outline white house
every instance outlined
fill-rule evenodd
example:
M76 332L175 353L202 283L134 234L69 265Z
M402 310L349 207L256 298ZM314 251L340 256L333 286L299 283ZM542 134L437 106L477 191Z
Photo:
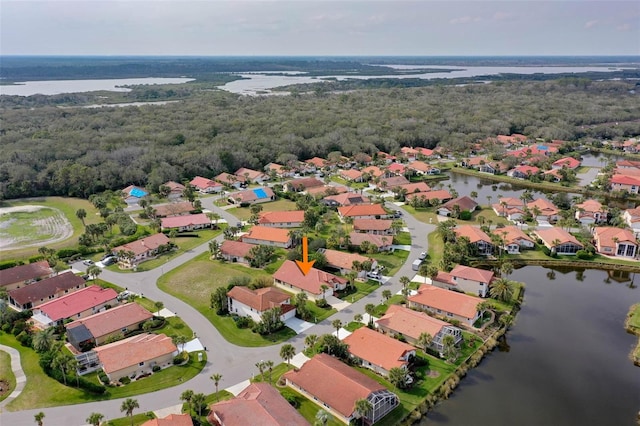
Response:
M283 322L294 316L296 312L295 307L291 305L290 300L291 296L283 291L273 287L260 288L255 291L243 286L235 286L227 293L228 301L228 309L230 313L237 314L244 317L250 317L256 322L261 322L261 315L266 311L278 307L281 309L281 313L280 318Z

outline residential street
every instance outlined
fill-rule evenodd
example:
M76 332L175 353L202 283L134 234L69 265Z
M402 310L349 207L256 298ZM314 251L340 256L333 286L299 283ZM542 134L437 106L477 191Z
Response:
M145 296L152 300L162 301L166 308L174 312L190 326L207 349L208 361L201 373L189 381L178 386L134 397L139 403L140 409L135 412L152 411L180 404L179 396L185 390L189 389L207 394L214 392L214 384L209 378L213 373L221 373L223 377L220 388L226 388L250 378L249 372L257 371L254 366L259 360L272 360L277 363L282 362L279 353L281 345L257 348L238 347L227 342L204 316L189 305L157 288L156 283L161 275L187 262L196 256L208 250L208 241L198 247L182 255L151 271L135 273L119 273L103 270L101 278ZM412 240L411 252L405 263L395 275L385 284L367 296L322 322L312 327L289 341L299 351L303 349L305 336L311 334L319 335L334 332L330 322L338 318L344 323L351 321L356 313L364 313L364 306L369 303L379 304L383 299L381 294L384 289L389 289L396 294L401 288L398 278L404 275L411 277L416 273L411 269L413 260L423 251L427 251L427 235L434 230L436 226L420 222L404 211L403 218L411 234ZM34 415L42 410L46 414L45 423L51 425L61 425L70 426L86 424L86 418L93 412L104 413L106 420L124 416L120 411L121 399L70 406L55 407L16 412L1 412L0 417L0 425L20 426L33 424ZM233 224L237 222L237 218L213 204L215 198L202 198L203 208L216 212L229 223ZM86 269L80 262L73 265L76 269ZM398 209L395 205L387 202L387 207ZM218 238L222 242L221 234Z

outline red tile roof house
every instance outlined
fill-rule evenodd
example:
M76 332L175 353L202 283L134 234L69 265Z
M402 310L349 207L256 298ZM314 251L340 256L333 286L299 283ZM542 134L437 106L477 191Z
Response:
M535 233L549 250L553 253L564 255L575 255L577 251L582 249L585 247L572 235L563 229L555 227L545 229L539 229L535 231Z
M284 187L286 191L291 192L302 192L307 190L311 188L324 187L326 183L314 177L310 177L308 178L303 178L295 179L285 183Z
M554 204L547 200L542 198L539 198L535 200L527 203L527 207L532 214L534 214L534 218L538 221L542 220L550 222L556 222L559 218L559 210ZM539 211L536 217L534 212L536 208L536 206Z
M632 209L627 209L623 214L623 218L625 222L636 234L640 233L640 207Z
M507 176L522 179L528 179L531 175L536 175L541 171L538 167L526 165L521 165L516 167L515 167L507 172Z
M356 253L348 253L336 250L328 249L319 249L319 251L323 253L326 259L328 267L338 270L340 274L345 275L352 271L357 271L359 279L365 277L368 271L358 271L353 268L353 263L356 261L360 263L367 262L371 262L371 269L375 269L377 265L377 261L375 259L366 257Z
M440 173L440 169L432 166L428 164L421 161L413 161L407 165L407 168L414 171L418 175L434 175Z
M295 171L292 169L276 163L269 163L263 168L270 176L272 172L275 172L276 177L282 179L295 176Z
M461 225L454 229L454 231L458 237L465 237L469 239L470 244L476 246L479 255L490 255L494 252L494 247L490 237L487 234L477 227L469 225Z
M258 224L262 226L281 228L288 228L301 227L304 221L304 216L305 212L302 210L296 210L294 211L281 211L261 212L259 217Z
M261 226L253 226L248 233L242 236L242 242L250 244L266 245L283 248L290 248L292 245L292 239L289 235L290 231L286 229Z
M328 411L340 421L347 424L356 419L360 416L355 409L355 402L360 399L368 399L373 408L365 416L366 423L370 425L378 421L395 408L399 403L398 397L376 381L362 373L348 366L332 356L323 353L315 356L304 364L299 370L286 372L283 376L288 386L299 392L321 408Z
M193 422L191 416L188 414L171 414L165 417L153 419L147 421L140 426L193 426Z
M360 232L378 235L394 235L395 232L392 226L393 220L373 219L355 219L353 222L353 227L355 231Z
M503 247L506 252L510 254L519 254L521 248L527 249L531 249L535 248L535 244L534 240L517 227L518 226L506 226L502 228L496 228L493 233L498 235L503 239L504 243Z
M568 169L573 170L577 169L580 165L582 163L578 160L574 158L570 157L564 157L552 163L552 168L555 169L560 169L564 168Z
M363 242L366 241L372 244L378 248L378 251L388 251L392 250L393 237L387 236L381 236L370 234L356 232L352 232L349 234L350 244L352 246L360 247Z
M171 338L163 334L141 334L102 346L93 349L99 360L105 373L113 383L124 377L134 379L139 376L151 373L154 366L159 365L162 369L173 365L173 359L178 353L178 349L172 342Z
M640 177L628 176L619 174L615 174L610 178L609 182L611 186L612 191L623 191L627 192L631 194L638 194L640 190Z
M36 307L32 318L35 322L36 327L43 329L53 325L60 325L67 319L75 319L84 318L103 310L108 306L114 306L118 305L117 297L118 295L116 291L110 288L103 288L93 285L72 293L50 301Z
M433 200L437 200L438 204L446 202L454 198L447 190L430 190L432 191L412 193L406 195L406 199L409 201L416 197L419 199L431 202Z
M340 207L338 208L338 212L340 219L344 221L346 218L359 219L377 219L386 218L390 216L386 211L381 204L370 204L368 205L356 205Z
M244 317L250 317L257 323L261 323L261 315L267 310L279 307L281 308L281 314L280 318L283 322L290 318L294 317L296 312L295 307L291 305L291 295L281 290L274 287L269 287L252 290L246 287L240 286L234 286L227 294L229 312Z
M406 166L401 163L394 162L387 167L388 174L389 173L393 175L403 175L406 171Z
M588 225L606 222L608 216L606 207L596 200L588 199L582 203L574 205L576 208L575 217L581 224Z
M403 176L393 176L386 178L380 179L377 185L377 188L382 191L390 191L394 188L411 183Z
M310 300L321 300L325 296L332 296L335 291L346 289L347 280L332 274L313 268L305 275L301 272L297 264L293 261L287 260L283 264L273 275L275 285L289 292L298 293L305 292ZM322 285L326 285L329 288L323 292Z
M0 271L0 288L3 288L9 291L34 282L54 275L54 270L49 265L47 261L43 260L36 262L17 266Z
M199 191L199 192L204 193L215 193L223 191L223 185L210 179L199 176L197 176L189 183Z
M179 199L183 196L183 191L186 189L185 186L177 182L173 181L169 181L163 184L163 185L169 188L169 193L167 197L170 200L174 200Z
M263 382L250 384L233 399L216 403L210 406L210 413L207 418L210 424L217 426L245 426L249 425L264 426L310 426L309 422L272 386Z
M439 271L437 276L432 279L432 285L445 289L459 291L465 293L477 294L480 297L486 297L488 292L489 287L494 278L494 272L461 265L457 265L450 273Z
M329 166L329 162L326 160L318 157L314 157L310 159L309 159L304 162L310 169L311 170L315 171L323 168Z
M79 351L89 343L98 346L103 344L111 337L121 333L124 335L134 331L140 330L143 323L153 318L153 314L138 304L136 303L127 303L66 324L67 336L70 343Z
M308 188L305 192L310 195L312 195L316 198L320 198L325 196L334 195L345 193L349 192L349 188L343 185L333 184L335 185L325 185L316 187Z
M474 201L474 200L467 196L463 196L451 200L445 203L439 207L437 211L438 215L445 216L451 216L454 211L454 206L459 206L459 212L467 211L471 212L475 211L478 206L478 203Z
M344 206L348 206L360 204L372 204L369 198L360 194L353 192L347 192L342 194L326 196L322 199L322 203L329 206L333 207Z
M596 227L593 231L594 240L597 251L604 255L613 256L623 258L633 259L637 257L638 253L638 243L633 232L627 229L611 227Z
M409 305L411 308L423 310L451 319L455 319L467 326L472 327L474 323L480 316L478 305L482 303L483 299L465 294L440 288L432 285L423 285L419 288L418 293L408 298Z
M361 171L353 169L349 169L347 170L340 170L339 175L344 179L348 181L355 182L362 182L363 180L363 174Z
M72 293L82 288L86 287L86 281L81 277L75 275L69 271L25 286L8 292L9 299L9 303L18 310L31 309L51 300L56 299L70 293Z
M247 186L247 184L244 176L240 176L234 175L224 172L223 172L215 177L215 180L220 183L224 186L232 188L240 189Z
M155 216L159 218L177 216L189 214L195 210L193 206L190 202L187 201L183 202L175 202L158 206L154 206L155 212Z
M432 189L424 182L417 182L415 183L411 183L400 185L392 190L394 191L398 190L404 190L406 195L407 194L423 192L428 192Z
M245 204L254 204L267 202L274 201L276 198L275 194L270 187L262 187L258 188L247 189L239 192L233 193L229 195L227 201L232 204L242 205Z
M411 357L415 357L416 353L415 348L411 345L400 341L366 327L363 327L356 330L342 341L348 345L348 350L352 358L356 359L360 365L370 369L385 377L389 376L389 371L393 368L399 368L408 369L409 362Z
M375 166L369 166L362 169L363 174L367 174L371 177L374 178L378 178L384 176L385 176L386 172L380 169L379 167Z
M258 184L261 184L266 181L270 180L270 177L266 174L262 172L243 167L237 170L234 175L240 178L244 178L245 181L249 181L254 182Z
M166 235L159 233L113 248L112 253L117 256L121 267L126 268L130 268L141 262L155 257L158 252L158 249L162 246L167 246L170 242L169 238ZM129 252L133 253L133 258L130 259L125 256L122 256L122 252Z
M213 222L203 213L189 215L175 216L161 219L161 227L162 231L175 229L179 232L192 231L202 229L211 228Z
M421 334L426 333L432 336L432 341L429 347L442 355L444 348L443 339L446 335L450 335L454 337L454 343L457 344L461 341L463 337L460 329L446 322L433 317L423 312L419 312L399 305L390 305L386 312L376 323L377 329L386 334L397 337L401 336L409 343L419 347L418 342Z
M224 240L220 247L220 252L223 259L230 262L237 263L249 264L248 256L251 249L256 246L256 245L243 242L239 241L229 240Z
M517 198L507 197L502 197L498 199L498 203L493 204L492 207L493 211L499 216L506 217L510 220L520 220L523 218L525 210L523 201Z

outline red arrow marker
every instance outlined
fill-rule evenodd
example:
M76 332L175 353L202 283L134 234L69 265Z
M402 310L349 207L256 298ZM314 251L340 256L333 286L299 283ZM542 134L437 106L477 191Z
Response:
M303 275L307 275L310 270L314 264L315 260L308 261L308 240L306 236L302 238L302 261L296 260L296 262Z

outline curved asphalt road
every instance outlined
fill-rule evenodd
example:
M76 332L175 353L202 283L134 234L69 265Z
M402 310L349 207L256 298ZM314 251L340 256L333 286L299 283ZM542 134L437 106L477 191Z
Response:
M166 308L176 313L193 329L202 343L207 349L208 361L201 373L187 382L175 387L135 396L140 406L138 413L156 410L180 404L179 396L185 390L189 389L207 394L215 391L213 383L209 378L213 373L221 373L223 377L220 388L224 389L248 379L256 371L254 365L261 360L272 360L277 363L281 360L279 353L281 345L256 348L238 347L226 341L205 317L188 304L158 289L156 283L161 275L183 264L198 255L208 250L208 242L171 260L164 265L151 271L126 274L103 270L101 278L144 295L150 299L163 301ZM304 347L304 337L310 334L320 335L333 332L331 321L338 318L344 323L351 321L356 313L364 313L364 306L369 303L379 304L383 299L381 295L383 289L390 289L394 294L402 288L396 277L407 276L412 277L415 273L412 269L412 263L422 251L427 251L427 235L435 229L435 225L424 224L405 212L403 218L411 234L412 242L410 255L405 263L390 281L365 297L289 341L300 352ZM35 414L41 411L45 413L45 425L66 426L85 425L87 417L93 412L104 413L106 420L121 417L120 407L122 399L76 405L37 409L15 412L0 412L0 425L14 426L33 425ZM202 199L203 207L216 212L229 223L236 223L238 219L213 204L214 198ZM388 207L398 209L395 205L387 204ZM82 268L81 264L75 264L75 268ZM217 238L222 241L222 235Z

